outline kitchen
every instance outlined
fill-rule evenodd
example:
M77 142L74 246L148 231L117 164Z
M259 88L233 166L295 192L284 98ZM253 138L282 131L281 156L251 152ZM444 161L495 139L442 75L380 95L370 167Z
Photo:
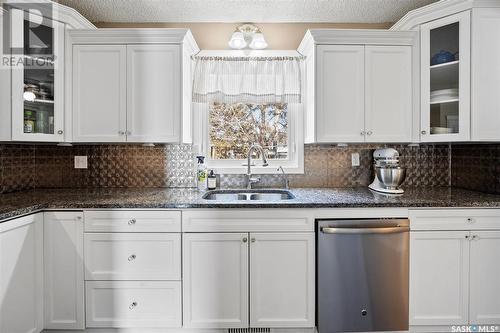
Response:
M198 1L124 1L98 0L24 1L4 0L1 7L0 126L0 333L55 332L256 332L353 332L402 331L419 332L500 331L500 94L500 2L493 0L395 0L307 2L296 0L260 2Z

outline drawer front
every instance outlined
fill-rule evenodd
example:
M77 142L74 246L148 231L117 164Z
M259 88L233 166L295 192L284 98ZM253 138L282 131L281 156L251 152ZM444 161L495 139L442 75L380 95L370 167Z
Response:
M182 223L183 232L284 232L282 231L291 232L303 232L314 231L314 221L313 210L295 209L254 209L250 210L242 209L233 209L213 210L192 210L183 212Z
M86 286L86 327L91 328L105 327L110 328L132 328L136 327L147 328L170 327L181 327L181 281L156 281L152 282L136 281L87 281Z
M181 232L181 211L132 211L110 210L104 210L102 211L85 211L85 232Z
M410 210L409 214L410 222L410 228L413 230L500 230L500 209L447 209L431 210Z
M85 280L180 280L181 274L181 234L139 234L85 233Z

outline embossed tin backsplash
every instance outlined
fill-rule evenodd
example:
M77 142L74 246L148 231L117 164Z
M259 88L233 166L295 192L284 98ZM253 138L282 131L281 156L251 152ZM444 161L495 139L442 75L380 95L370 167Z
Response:
M69 147L64 147L45 145L32 145L2 144L0 148L0 192L5 193L36 188L134 187L195 187L194 171L195 167L195 153L190 145L159 145L152 147L146 147L139 145L88 145ZM341 147L329 145L305 145L305 173L298 175L290 175L290 186L295 187L347 187L366 186L373 180L372 155L374 149L381 147L393 147L400 152L402 165L408 168L407 177L404 186L414 187L431 186L449 186L451 182L451 149L449 145L422 145L415 147L404 145L389 145L360 144ZM221 187L243 187L245 183L245 175L220 175L219 181ZM261 175L262 181L258 186L265 187L283 187L283 179L281 175ZM74 169L74 156L88 156L88 169ZM360 167L351 167L351 153L360 153Z

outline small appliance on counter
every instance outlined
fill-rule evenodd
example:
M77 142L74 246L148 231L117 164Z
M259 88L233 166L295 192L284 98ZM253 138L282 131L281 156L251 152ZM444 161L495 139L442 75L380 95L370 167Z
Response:
M383 149L378 149L373 153L374 161L374 168L375 174L374 181L369 186L370 189L378 192L390 194L401 194L405 191L399 187L404 182L406 175L406 169L399 166L399 153L395 149L389 148L385 148Z

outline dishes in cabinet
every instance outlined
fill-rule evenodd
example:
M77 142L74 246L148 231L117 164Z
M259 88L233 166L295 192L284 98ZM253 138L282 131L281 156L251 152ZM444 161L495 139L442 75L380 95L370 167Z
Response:
M432 91L430 94L430 101L432 104L448 102L453 101L457 101L459 96L459 93L457 88L453 88L449 89L443 89Z

